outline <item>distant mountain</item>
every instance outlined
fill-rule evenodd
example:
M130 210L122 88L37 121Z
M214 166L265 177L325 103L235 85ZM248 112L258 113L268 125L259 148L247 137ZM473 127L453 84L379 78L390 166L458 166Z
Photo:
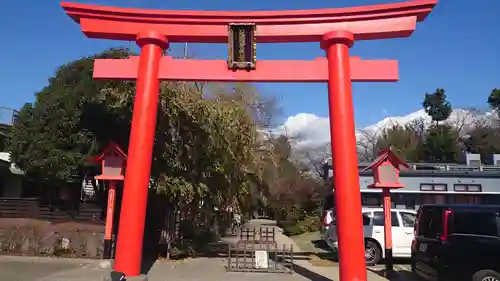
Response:
M405 125L415 121L422 120L426 125L430 125L432 123L432 119L426 114L424 109L419 110L404 116L387 117L380 121L375 124L366 127L359 130L365 132L373 132L382 131L392 126L397 125L405 126ZM450 125L464 127L465 131L479 121L485 121L489 120L491 116L491 112L482 112L478 110L470 109L456 108L458 109L453 109L452 113L448 119L443 122Z
M290 117L285 121L283 125L276 128L275 133L279 133L287 135L292 142L292 146L297 150L307 150L320 148L326 146L330 141L330 136L329 119L326 117L321 117L314 114L306 113L300 113ZM399 125L403 126L417 120L423 120L427 125L431 123L431 119L422 109L403 116L397 116L387 117L375 124L367 126L362 128L358 128L357 133L358 142L362 142L367 135L374 135L394 125ZM445 122L451 125L463 127L464 133L478 121L486 121L491 120L491 112L483 112L472 109L456 108Z

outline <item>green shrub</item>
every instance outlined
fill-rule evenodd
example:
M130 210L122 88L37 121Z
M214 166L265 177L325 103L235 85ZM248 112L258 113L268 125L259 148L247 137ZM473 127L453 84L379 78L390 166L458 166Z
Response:
M319 231L320 222L319 217L315 216L307 216L303 221L303 222L307 227L309 232L314 232Z
M288 236L298 235L304 233L303 231L298 224L293 224L295 225L289 225L284 227L283 229L283 233Z
M283 233L288 236L299 235L308 232L315 232L319 230L320 222L319 217L315 216L305 216L303 219L294 221L285 221L281 222L279 226L283 229Z

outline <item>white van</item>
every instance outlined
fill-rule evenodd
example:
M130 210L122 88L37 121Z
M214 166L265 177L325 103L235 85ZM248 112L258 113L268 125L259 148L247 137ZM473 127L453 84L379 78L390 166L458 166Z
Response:
M383 208L363 208L362 210L364 235L365 239L365 258L367 265L373 265L379 263L384 256L384 217ZM416 219L416 211L400 209L391 209L392 227L393 257L407 258L411 257L411 246L414 235L414 226ZM328 232L325 239L326 243L334 250L338 251L336 219L333 219L328 228Z

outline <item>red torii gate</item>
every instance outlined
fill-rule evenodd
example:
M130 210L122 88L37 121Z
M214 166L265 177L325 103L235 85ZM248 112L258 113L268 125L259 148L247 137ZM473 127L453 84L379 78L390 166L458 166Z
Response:
M336 191L336 206L340 255L340 280L345 281L366 281L366 272L363 235L351 81L397 81L397 61L364 61L355 57L349 57L349 49L355 41L407 37L415 30L417 21L423 21L435 5L438 0L414 0L409 2L346 8L280 11L254 11L238 12L216 11L161 11L141 9L130 9L71 3L61 3L66 13L79 23L84 34L91 38L136 41L141 48L140 57L121 60L95 60L94 79L137 79L137 84L123 197L116 254L115 271L123 272L127 277L140 276L143 234L158 100L159 80L278 82L328 82L331 140ZM325 50L327 58L308 61L287 60L281 61L257 61L255 69L239 70L228 68L228 62L220 60L178 60L161 55L171 42L228 43L228 26L234 23L252 24L256 27L253 39L258 43L301 42L319 42L321 48Z

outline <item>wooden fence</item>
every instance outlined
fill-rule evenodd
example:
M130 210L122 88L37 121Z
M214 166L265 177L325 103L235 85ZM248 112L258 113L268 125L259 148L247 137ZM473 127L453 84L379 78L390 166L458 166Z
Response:
M0 197L0 218L24 218L37 219L51 221L64 221L68 220L99 223L103 222L102 214L102 208L96 204L89 203L85 203L78 206L69 206L52 201L48 201L38 198L4 198Z

